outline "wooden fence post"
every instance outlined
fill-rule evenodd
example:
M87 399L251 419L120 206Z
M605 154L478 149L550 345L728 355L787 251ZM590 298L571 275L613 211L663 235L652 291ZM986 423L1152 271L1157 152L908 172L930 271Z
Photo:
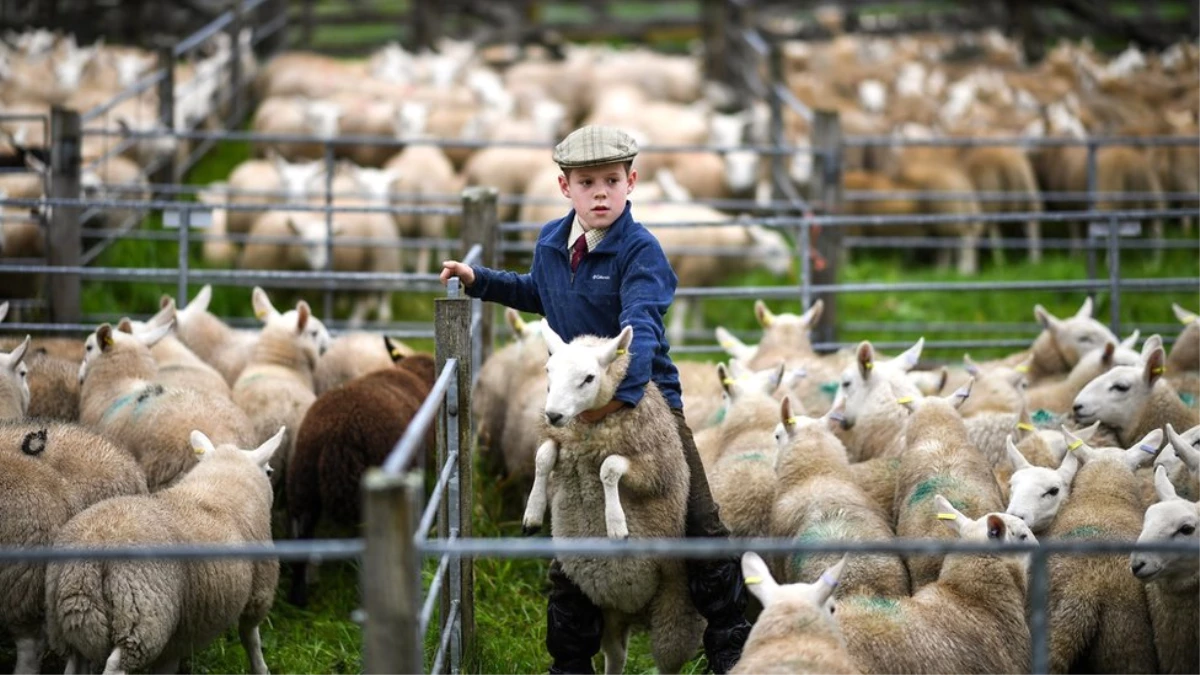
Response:
M79 112L54 106L51 110L50 119L51 148L49 196L53 199L79 200L80 196L81 150L81 124ZM50 266L75 267L81 265L81 232L79 219L82 211L78 205L66 206L60 204L51 206L47 237L47 261ZM81 280L79 274L52 274L48 280L49 298L49 318L52 323L79 323L81 315Z
M728 85L730 78L728 59L728 31L733 30L728 21L727 0L702 0L701 6L702 36L704 47L704 56L703 71L707 80Z
M462 295L435 299L435 346L436 372L440 374L449 358L459 359L456 375L457 396L443 407L443 415L457 417L457 444L452 444L444 437L438 438L439 458L438 472L448 457L443 456L445 448L456 447L458 455L458 506L460 517L458 537L466 538L472 537L473 491L473 458L474 431L471 418L472 356L470 328L471 322L471 298ZM465 556L459 559L459 582L460 614L462 625L461 652L469 658L473 653L475 626L473 595L473 559ZM448 616L450 598L448 593L442 593L442 617ZM443 436L448 425L439 425L439 436ZM448 538L449 532L440 532L439 536ZM442 502L445 509L450 500L446 499Z
M421 602L420 557L413 540L420 516L423 479L419 472L408 472L397 475L389 474L378 468L370 468L363 478L364 556L361 577L362 598L366 616L363 641L365 673L423 673L423 636L419 634Z
M812 124L810 146L814 153L810 200L820 202L823 213L833 215L840 214L842 202L842 173L840 120L836 111L826 110L816 110ZM838 227L821 227L817 236L816 250L823 265L813 266L813 285L831 285L837 282L837 268L842 252L842 229ZM836 340L837 304L837 293L818 293L815 299L821 299L825 306L815 331L818 342L832 342Z
M242 52L240 41L240 33L245 24L245 19L243 9L243 0L232 0L229 7L234 17L227 29L230 39L230 59L229 70L232 89L230 93L229 112L225 122L228 129L236 129L242 119L241 115L245 88L241 64Z
M481 265L493 268L498 267L498 191L492 187L477 186L466 188L462 194L463 221L462 230L462 240L463 244L461 254L465 256L473 245L478 244L482 247ZM486 359L491 353L493 345L495 306L485 303L482 310L479 339L482 346L481 352L477 356L480 362Z

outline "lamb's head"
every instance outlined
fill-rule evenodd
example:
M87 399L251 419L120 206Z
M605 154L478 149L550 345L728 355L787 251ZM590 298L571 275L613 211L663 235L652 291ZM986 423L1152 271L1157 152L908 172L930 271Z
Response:
M1154 429L1129 447L1103 447L1091 446L1063 426L1062 433L1067 442L1068 453L1076 455L1081 465L1104 463L1117 465L1132 473L1141 467L1150 464L1156 457L1163 443L1163 429Z
M116 74L118 83L123 88L132 85L142 73L154 64L154 56L149 54L134 52L105 52L103 53Z
M794 254L793 249L784 236L778 231L766 228L760 225L745 225L749 245L753 248L746 253L754 260L773 275L782 276L789 274L792 270Z
M399 138L407 139L412 138L419 138L426 134L429 109L429 103L417 101L406 101L397 108L394 124L395 135Z
M328 331L322 322L313 315L307 302L300 300L295 308L283 313L278 312L273 306L266 292L261 287L255 287L252 292L252 305L256 317L264 324L263 333L276 332L293 337L296 345L303 353L310 364L315 364L318 357L326 352L332 341Z
M975 379L970 398L960 410L964 417L983 412L1002 412L1009 413L1018 412L1025 407L1028 382L1026 374L1028 367L1012 367L1002 366L982 367L974 363L967 354L964 358L967 372Z
M271 153L270 158L279 176L281 188L289 201L299 200L308 195L315 179L325 172L323 163L319 161L291 163L276 153Z
M759 180L761 160L758 151L741 149L723 152L723 161L725 172L725 183L731 194L739 196L750 194L757 187Z
M320 138L332 138L338 136L339 122L343 112L340 104L332 101L318 100L310 100L303 105L303 116L306 128Z
M1056 317L1039 304L1034 309L1035 316L1054 343L1058 351L1069 366L1073 366L1086 354L1094 350L1102 348L1107 341L1117 343L1121 342L1107 327L1092 318L1093 308L1092 299L1088 298L1074 316L1066 319L1060 319Z
M800 583L780 585L774 579L767 564L756 552L746 552L742 558L742 570L746 586L761 602L763 609L752 630L752 639L773 639L794 636L800 629L807 633L819 632L841 636L841 630L834 616L834 594L846 560L845 556L836 564L824 570L818 580L812 584Z
M834 432L836 428L840 428L842 412L844 408L844 399L838 397L824 416L816 418L805 416L802 409L794 405L787 395L780 402L780 423L775 427L774 435L778 451L775 464L777 471L789 461L805 461L806 456L810 456L814 448L819 446L836 448L838 453L845 456L845 449L841 441Z
M934 496L937 518L957 534L958 538L964 541L1027 544L1037 544L1038 540L1033 532L1025 522L1018 517L1004 513L988 513L977 519L972 519L956 509L941 493ZM1023 580L1028 572L1030 554L1018 554L1013 556L1018 566ZM947 556L945 565L949 565L959 556ZM946 569L944 565L943 575Z
M838 393L845 396L844 429L852 429L860 418L870 414L882 406L893 406L898 401L920 399L921 395L916 386L907 379L906 374L919 362L924 343L923 336L916 344L897 357L886 361L877 360L875 350L869 341L864 341L857 346L855 364L843 371Z
M1150 401L1154 389L1164 373L1165 354L1161 346L1151 350L1144 362L1138 365L1114 367L1085 386L1075 398L1072 409L1072 415L1077 423L1086 425L1098 420L1121 435L1131 428Z
M53 64L53 70L56 81L55 86L59 91L73 92L80 88L85 72L92 63L98 48L94 46L80 48L75 45L74 41L66 41L62 43L64 48L55 58Z
M1181 434L1176 432L1171 423L1166 423L1165 428L1168 442L1155 461L1155 465L1165 467L1169 473L1174 472L1180 464L1185 465L1191 475L1200 474L1200 425L1191 428Z
M343 223L338 220L338 215L334 214L333 223L327 224L323 215L315 212L298 212L286 216L286 225L291 233L303 241L299 244L306 263L311 270L324 270L330 262L329 251L329 236L337 237L344 229Z
M784 313L774 314L761 299L755 302L754 309L755 315L764 332L758 349L777 350L785 350L790 353L808 354L813 353L809 335L814 326L819 322L824 308L823 300L817 299L804 314ZM722 337L718 333L718 340Z
M273 471L269 461L285 439L287 429L284 425L270 438L255 449L245 450L231 444L224 444L217 446L201 431L193 430L190 435L191 446L201 466L207 468L221 467L226 471L233 471L234 475L257 476L268 499L273 495L270 478Z
M1196 544L1200 539L1197 529L1200 524L1200 503L1189 501L1178 497L1174 487L1168 478L1166 467L1159 466L1155 470L1154 482L1159 501L1148 508L1144 515L1143 527L1137 543L1167 541ZM1200 557L1194 554L1171 554L1138 551L1131 554L1130 565L1132 573L1141 581L1148 582L1164 579L1194 582L1200 567Z
M1033 426L1026 417L1017 424L1017 446L1024 456L1032 456L1036 454L1043 454L1054 458L1056 463L1061 463L1068 453L1068 442L1059 430L1041 429ZM1072 432L1077 438L1086 442L1091 440L1100 427L1100 423L1096 422L1089 426L1076 429Z
M400 175L399 169L391 168L380 169L357 167L353 171L354 179L360 191L368 199L380 203L387 203L391 192L391 187Z
M548 355L543 329L546 325L544 319L525 321L515 309L507 308L505 312L505 318L519 344L522 357L530 362L536 360L539 365L547 359Z
M174 328L174 320L136 334L114 330L111 324L105 323L101 325L85 340L84 357L79 369L78 378L81 385L85 383L90 375L103 368L108 372L119 374L129 377L136 377L140 374L156 372L157 368L150 349Z
M27 414L31 396L27 377L28 369L23 360L27 353L32 338L27 335L24 341L9 353L0 352L0 419L9 418L21 418Z
M773 367L757 371L749 369L732 361L728 367L723 364L717 364L717 375L722 387L722 404L719 418L725 423L738 423L748 417L757 416L765 405L777 410L774 395L783 382L787 371L785 364L781 362Z
M1032 531L1040 533L1046 531L1069 496L1070 487L1079 466L1077 456L1073 453L1067 453L1057 469L1052 469L1031 465L1020 452L1009 434L1006 440L1007 453L1014 469L1010 482L1010 499L1006 513L1019 518L1027 524Z
M611 401L617 387L624 378L629 361L628 350L633 338L632 326L626 326L617 337L608 339L591 336L581 336L566 344L547 324L542 330L549 352L546 368L548 383L545 416L548 423L558 428L571 423L579 413L603 406Z

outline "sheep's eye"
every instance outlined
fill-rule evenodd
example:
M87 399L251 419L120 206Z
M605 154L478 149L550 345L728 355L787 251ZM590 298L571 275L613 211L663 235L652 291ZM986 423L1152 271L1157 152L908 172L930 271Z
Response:
M1080 342L1085 344L1089 344L1093 342L1093 337L1086 335L1079 337Z
M85 351L87 352L91 352L93 348L94 347L90 344L88 344L87 346L86 344Z
M1128 384L1124 383L1115 383L1110 386L1110 391L1127 392L1130 388Z
M1021 534L1019 537L1019 540L1022 541L1026 541L1028 537L1029 536L1025 534Z
M1053 487L1046 492L1044 496L1057 496L1060 492L1060 488L1056 487Z
M584 379L581 385L581 386L584 385L592 383L595 379L595 375L589 374Z
M264 468L265 474L269 477L273 476L274 470L272 467L268 465Z
M848 379L842 382L841 385L843 389L847 389L851 387L852 383L852 381Z
M1178 533L1186 536L1190 536L1195 533L1196 529L1193 525L1185 524L1179 528Z

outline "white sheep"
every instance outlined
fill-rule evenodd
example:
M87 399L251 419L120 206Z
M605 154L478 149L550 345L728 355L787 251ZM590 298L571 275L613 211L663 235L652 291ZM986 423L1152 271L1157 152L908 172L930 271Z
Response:
M1167 422L1165 426L1168 442L1155 460L1155 466L1165 466L1168 477L1181 497L1185 499L1200 499L1200 424L1179 434L1171 424Z
M235 382L251 356L258 337L257 331L234 330L208 310L212 297L212 285L204 285L185 308L176 312L175 332L178 339L203 360L218 370L230 386Z
M180 659L207 645L235 623L254 674L268 674L258 629L273 603L279 572L278 559L197 561L167 560L128 561L82 560L53 564L47 567L46 596L49 641L56 651L68 655L73 665L105 663L105 673L150 669L156 672L177 672ZM173 487L153 495L120 497L101 502L72 518L59 532L54 545L64 547L142 546L172 544L208 544L269 543L271 539L270 512L273 497L266 467L284 436L283 429L251 452L229 444L216 445L200 431L192 431L188 445L198 458L196 467Z
M855 362L841 373L839 392L846 399L842 431L838 433L845 444L850 462L859 462L882 456L898 456L905 445L903 431L908 417L899 399L919 399L921 394L905 375L919 362L924 343L923 336L913 346L893 359L879 360L870 341L861 342L855 351Z
M362 332L349 332L340 335L332 340L324 353L320 355L314 373L314 392L318 395L369 372L392 367L399 359L413 354L414 350L404 343L378 334Z
M611 340L584 335L567 344L549 327L542 327L550 355L546 363L549 383L545 409L547 440L538 448L535 477L522 524L527 531L541 527L548 495L551 501L552 533L554 537L683 537L689 475L674 418L654 383L649 383L640 404L611 414L594 425L578 422L575 415L609 403L629 364L627 350L634 334L629 326ZM660 672L676 672L697 651L704 622L689 600L683 561L664 559L595 559L568 557L561 560L563 570L605 614L602 646L608 673L623 671L629 627L649 620L652 654ZM547 484L553 470L553 484Z
M1107 341L1119 343L1118 337L1104 325L1092 318L1093 302L1089 296L1074 316L1061 320L1039 304L1034 306L1034 316L1044 328L1028 351L1018 353L1005 361L1020 361L1032 355L1034 361L1030 364L1028 375L1031 386L1048 376L1066 373L1088 352L1102 348Z
M24 418L29 408L31 396L28 380L28 368L23 362L32 338L27 335L24 341L9 353L0 352L0 420ZM0 321L4 317L0 313Z
M1059 508L1069 497L1071 483L1078 469L1078 460L1075 453L1067 453L1057 469L1035 466L1025 459L1009 435L1005 441L1008 457L1015 470L1009 481L1010 497L1006 513L1020 518L1027 523L1032 531L1039 534L1044 533L1057 515Z
M1177 428L1189 428L1200 423L1200 411L1188 408L1180 399L1173 387L1163 378L1165 356L1161 346L1153 346L1140 365L1114 367L1088 384L1076 397L1071 411L1078 424L1089 424L1097 420L1115 432L1120 442L1125 445L1155 429L1161 430L1168 422Z

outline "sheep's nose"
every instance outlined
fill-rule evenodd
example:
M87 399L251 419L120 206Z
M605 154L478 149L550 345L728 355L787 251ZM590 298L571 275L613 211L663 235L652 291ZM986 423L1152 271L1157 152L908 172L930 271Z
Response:
M1135 577L1145 566L1145 561L1140 560L1131 564L1131 569Z
M546 416L549 423L554 426L558 426L563 417L562 414L554 412L547 412Z
M1077 416L1083 409L1083 404L1077 403L1073 405L1073 411Z

